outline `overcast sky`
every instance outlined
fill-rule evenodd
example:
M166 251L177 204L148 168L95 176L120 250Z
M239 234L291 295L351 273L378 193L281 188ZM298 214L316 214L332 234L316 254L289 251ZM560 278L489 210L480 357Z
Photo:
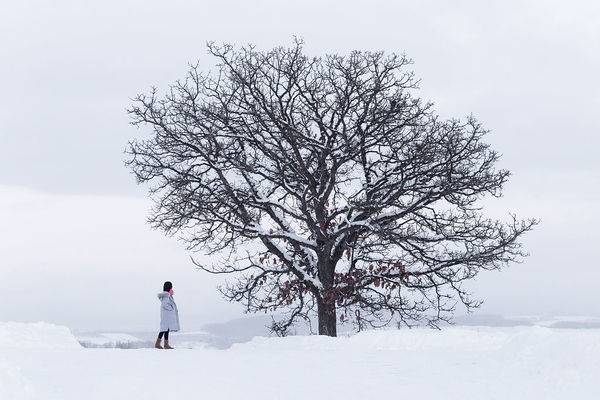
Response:
M434 102L441 116L463 117L474 113L492 132L488 139L503 156L501 166L514 172L503 199L491 205L490 213L503 216L508 212L541 218L542 224L524 239L532 257L505 272L484 274L472 287L486 302L481 312L509 315L530 314L583 314L600 316L598 246L600 219L600 164L597 153L600 143L600 1L328 1L324 0L278 1L221 0L217 1L19 1L5 2L0 9L0 281L9 306L0 308L0 320L44 320L66 324L77 329L154 329L157 309L154 296L166 278L174 281L183 321L189 327L240 315L240 307L224 303L214 289L215 279L193 269L180 243L149 230L145 220L149 206L143 187L138 187L123 164L123 150L128 139L142 133L128 125L125 109L133 96L154 85L162 89L185 74L188 63L198 61L205 70L213 65L204 48L207 41L257 44L261 49L290 43L293 34L305 39L307 52L315 55L359 49L407 53L415 61L414 70L422 80L421 96Z

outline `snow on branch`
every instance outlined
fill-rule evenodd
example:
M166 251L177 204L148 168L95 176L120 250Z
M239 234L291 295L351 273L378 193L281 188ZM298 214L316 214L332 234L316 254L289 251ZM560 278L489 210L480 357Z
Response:
M130 141L127 162L139 182L148 184L155 206L150 217L151 226L182 238L189 250L224 256L224 261L200 267L211 272L234 274L237 279L222 292L231 300L243 302L249 312L289 311L285 320L272 325L282 335L297 320L318 319L320 334L335 335L338 321L353 321L359 327L400 323L409 325L424 322L432 326L451 319L457 304L470 308L480 305L461 285L482 271L502 268L527 256L520 239L538 223L535 219L501 221L487 218L480 199L500 196L510 172L496 167L500 156L485 141L488 131L474 118L441 120L431 105L416 95L418 81L409 67L412 61L403 55L358 50L346 55L306 56L301 40L291 46L262 51L254 47L208 44L208 51L216 59L216 71L210 75L193 66L185 78L172 85L163 97L154 89L136 97L129 111L132 124L149 129L150 136Z

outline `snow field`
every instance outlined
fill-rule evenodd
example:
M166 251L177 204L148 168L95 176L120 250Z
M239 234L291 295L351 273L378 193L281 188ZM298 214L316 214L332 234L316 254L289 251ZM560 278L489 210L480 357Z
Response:
M197 349L155 350L85 349L73 345L74 338L67 329L46 324L0 324L0 398L57 400L94 399L163 399L167 397L182 399L204 398L213 400L226 399L262 400L273 399L385 399L389 398L450 399L600 399L600 330L553 329L544 327L492 328L488 327L450 328L439 331L421 329L405 330L371 331L348 337L333 338L321 337L256 338L249 343L237 344L227 350ZM8 331L27 332L32 344L20 339L13 348L6 339ZM172 342L178 346L178 334L173 334ZM56 341L56 347L52 348L50 339Z

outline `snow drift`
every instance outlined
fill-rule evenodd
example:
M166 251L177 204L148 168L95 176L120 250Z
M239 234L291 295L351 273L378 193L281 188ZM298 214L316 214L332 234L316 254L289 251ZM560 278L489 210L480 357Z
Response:
M76 349L81 347L75 337L68 328L42 322L34 323L0 322L0 349L12 348L27 349Z
M23 372L21 366L21 359L29 357L31 352L53 350L77 350L81 348L77 340L68 328L42 322L34 323L0 322L0 399L11 399L18 400L44 398L44 396L37 397L33 384ZM48 369L51 364L37 366L42 370Z
M511 353L561 351L567 350L585 354L593 353L600 354L600 330L592 329L585 330L557 329L537 326L504 328L492 327L452 327L439 330L422 328L399 330L383 330L362 332L358 334L334 338L323 336L294 336L283 338L256 337L248 343L236 344L232 347L242 351L258 351L265 349L280 351L288 351L296 349L306 349L324 351L351 351L356 350L371 351L426 352L455 353L460 354L464 352L507 352Z

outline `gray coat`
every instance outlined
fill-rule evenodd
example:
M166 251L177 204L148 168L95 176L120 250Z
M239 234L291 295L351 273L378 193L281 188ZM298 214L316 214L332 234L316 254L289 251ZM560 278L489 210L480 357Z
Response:
M177 307L174 301L172 296L167 292L162 292L157 295L159 300L161 301L161 312L160 331L179 331L180 329L178 311Z

